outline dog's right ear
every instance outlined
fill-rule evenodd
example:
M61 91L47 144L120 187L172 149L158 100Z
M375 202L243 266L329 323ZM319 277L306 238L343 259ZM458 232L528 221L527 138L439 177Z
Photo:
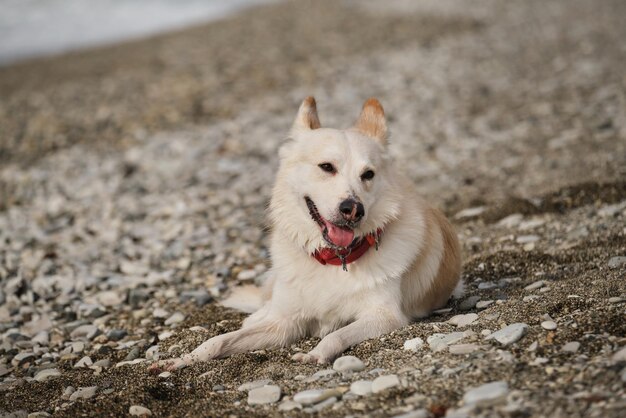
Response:
M317 111L316 102L314 97L310 96L305 98L300 106L299 110L292 127L292 130L310 130L317 129L321 127Z
M376 140L384 146L387 142L387 129L385 116L383 108L379 101L374 98L368 98L364 104L360 115L353 128L359 132Z

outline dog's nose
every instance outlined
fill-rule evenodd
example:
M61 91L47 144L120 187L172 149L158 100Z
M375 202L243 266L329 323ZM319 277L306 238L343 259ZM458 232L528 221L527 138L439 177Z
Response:
M345 219L349 221L359 221L364 215L364 207L362 203L357 201L353 199L346 199L339 204L339 209Z

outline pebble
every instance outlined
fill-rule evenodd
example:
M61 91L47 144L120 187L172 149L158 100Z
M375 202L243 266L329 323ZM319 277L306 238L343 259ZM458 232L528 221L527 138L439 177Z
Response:
M481 309L485 309L494 303L494 300L486 300L482 301L482 300L476 303L476 309L483 310Z
M372 393L372 381L364 380L360 380L353 382L350 386L350 391L355 394L361 396L367 395L371 393Z
M519 340L523 336L527 329L528 325L524 323L514 323L485 337L486 340L494 339L503 345L508 345L513 343Z
M462 301L459 305L459 309L463 311L465 311L470 310L475 308L477 303L480 299L480 297L478 296L470 296Z
M508 384L503 381L496 381L479 386L466 391L463 397L463 401L465 405L480 405L482 406L496 404L504 401L509 391Z
M449 319L448 322L460 328L470 325L478 319L478 315L475 313L471 313L467 314L464 314L456 315Z
M46 331L40 331L33 337L31 341L38 344L43 346L47 346L49 343L49 333Z
M516 238L516 242L520 244L524 244L533 243L539 240L540 238L539 236L535 235L521 235Z
M609 260L608 265L609 268L613 269L621 267L625 265L626 265L626 256L616 256L618 257L613 257Z
M107 334L107 336L108 340L113 341L118 341L122 339L127 335L127 331L123 329L113 329L115 330L110 330Z
M354 356L343 356L336 359L333 364L333 369L339 372L356 372L361 371L365 369L365 364L361 360Z
M140 405L132 405L129 409L129 414L133 416L151 416L152 414L151 410L147 408Z
M209 293L204 290L199 290L195 291L183 291L180 295L180 300L182 304L191 300L195 301L197 306L203 306L208 303L213 299Z
M61 372L57 369L56 368L53 368L49 369L45 369L40 371L35 374L34 379L35 380L39 382L43 382L49 379L59 377L61 376Z
M99 328L94 325L87 324L76 327L70 334L71 339L85 338L91 340L100 333Z
M75 368L79 368L88 367L93 365L93 363L92 359L88 356L84 356L84 357L79 360L79 361L75 363L73 367Z
M97 367L107 368L111 367L112 363L110 359L104 359L94 362L92 366Z
M620 302L624 301L624 299L620 297L610 297L608 300L609 303L620 303Z
M33 352L21 352L14 356L11 362L13 366L18 367L31 362L35 359L35 356Z
M557 324L553 321L547 320L549 321L544 321L541 323L541 327L547 330L554 330L557 328Z
M326 381L330 379L338 374L338 372L332 369L325 369L319 371L315 373L310 377L306 379L305 378L305 382L314 382L320 380Z
M404 350L417 351L423 346L424 342L422 338L417 337L412 339L405 341L403 346Z
M575 341L571 342L569 342L562 346L561 351L565 352L569 352L573 353L577 352L580 347L581 344L579 342Z
M311 412L318 412L326 408L331 405L335 404L338 400L338 398L336 397L331 397L319 403L314 405L306 410L304 411Z
M293 397L293 400L298 403L304 405L310 405L318 403L330 398L335 397L341 397L341 392L335 389L311 389L296 393Z
M469 343L471 344L463 344L453 345L449 346L449 352L450 354L459 355L470 354L480 349L482 347L478 345Z
M272 383L273 382L269 379L261 379L263 380L258 380L244 383L240 385L237 389L239 391L248 391L268 385Z
M531 291L538 289L544 286L545 284L546 283L542 280L541 280L534 282L524 287L524 290Z
M76 391L72 393L69 400L74 401L80 399L89 399L95 396L97 390L97 386L92 386L88 387L83 387L76 390Z
M431 417L431 413L426 409L419 409L412 411L400 415L396 415L392 417L394 418L429 418Z
M258 405L263 404L274 403L279 401L281 396L281 391L280 387L273 385L269 385L261 387L255 388L248 392L248 399L247 401L249 405Z
M169 331L165 331L159 334L158 335L158 340L161 341L165 340L169 338L174 335L174 332Z
M620 350L613 354L612 359L615 362L619 362L626 361L626 347L624 347L620 349Z
M454 218L458 220L464 220L476 217L486 211L487 207L485 206L479 206L477 207L473 207L464 209L455 214Z
M0 377L2 377L10 373L10 370L6 367L5 366L0 364Z
M372 383L371 387L372 393L378 393L390 388L400 385L400 381L397 375L392 374L390 375L385 375L375 378Z
M163 372L158 375L158 377L166 379L167 378L171 377L173 373L165 371L167 372Z
M37 411L39 412L35 412L28 414L27 418L44 418L52 416L48 413L44 411Z
M164 319L168 317L170 315L168 311L162 308L158 308L154 309L152 314L154 318L160 319Z
M498 221L496 225L507 228L512 228L518 225L523 219L523 215L518 213L514 213Z
M478 289L481 290L487 290L492 289L497 287L497 285L496 283L491 281L486 281L488 282L480 282L478 285Z
M302 405L299 403L292 400L285 400L287 401L283 401L278 407L278 410L283 411L291 411L297 409L302 409Z
M467 336L467 334L463 332L453 332L447 334L437 333L432 335L427 338L427 342L429 346L432 351L439 351L443 350L448 346L457 342L461 340Z
M170 326L168 325L172 325L177 324L181 322L185 319L185 315L183 313L179 312L175 312L175 313L171 315L168 319L165 320L164 324Z

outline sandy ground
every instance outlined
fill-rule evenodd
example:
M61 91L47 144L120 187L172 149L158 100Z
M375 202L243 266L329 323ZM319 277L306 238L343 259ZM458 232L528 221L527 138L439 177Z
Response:
M620 1L474 1L393 1L291 2L254 9L227 20L147 40L0 68L0 258L2 342L0 349L0 412L22 414L43 411L58 416L123 416L132 404L147 407L157 416L364 416L393 416L417 410L424 416L487 416L618 417L625 408L626 362L626 310L626 236L626 32L626 4ZM348 127L366 97L379 96L389 116L393 153L423 194L453 218L465 251L466 296L447 311L348 350L366 363L365 371L314 379L308 377L327 367L292 363L290 356L317 343L311 339L283 349L245 354L193 366L164 379L146 371L157 347L161 359L190 350L210 336L237 328L244 316L214 302L239 283L262 275L268 264L264 212L277 162L275 153L303 96L317 97L322 124ZM469 354L457 355L425 346L416 352L402 350L405 340L458 331L448 320L466 312L479 314L462 343L476 344ZM336 388L343 393L323 409L278 409L297 392L314 388ZM239 384L267 378L283 390L279 403L251 407ZM508 383L508 393L494 404L466 408L466 390L494 380ZM397 374L400 384L383 392L359 397L346 392L354 380L372 380L378 375ZM524 337L504 347L482 335L513 323L528 324ZM71 399L67 387L98 387L89 399ZM185 302L181 292L203 290L209 293L201 303ZM75 368L84 355L94 361L110 359L111 366ZM59 369L61 376L41 382L32 378L45 368ZM95 326L101 335L79 335L73 332L78 325ZM479 306L460 306L471 296L484 303ZM164 323L173 312L181 312L183 321ZM548 331L539 324L552 319L558 328ZM580 342L577 351L563 351L564 344ZM47 333L47 342L35 340L35 331ZM125 330L122 339L112 338L110 330ZM138 364L114 366L132 357Z

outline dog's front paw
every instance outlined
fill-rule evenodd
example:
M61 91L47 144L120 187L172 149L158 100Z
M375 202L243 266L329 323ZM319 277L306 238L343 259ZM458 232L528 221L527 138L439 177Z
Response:
M313 364L325 364L330 363L328 359L315 353L311 352L307 353L299 352L291 357L292 360L304 363Z
M148 370L152 373L160 373L164 371L173 371L181 369L189 365L181 358L171 358L173 359L161 360L150 365Z

